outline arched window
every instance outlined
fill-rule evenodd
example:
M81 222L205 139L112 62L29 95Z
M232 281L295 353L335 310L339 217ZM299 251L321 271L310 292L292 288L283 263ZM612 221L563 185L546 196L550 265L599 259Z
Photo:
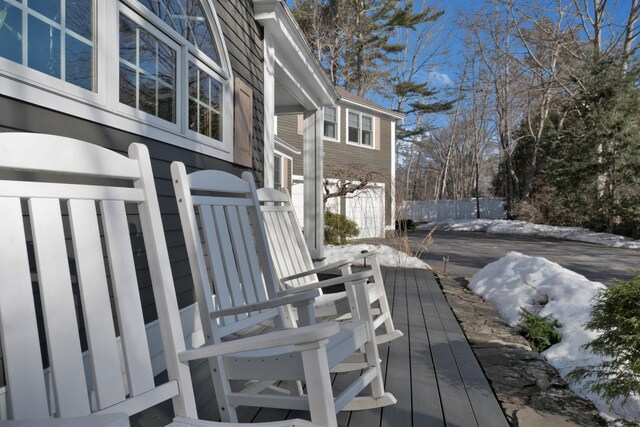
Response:
M27 101L110 125L227 159L232 159L233 119L233 87L229 62L215 12L207 0L0 0L0 93L17 94ZM46 91L48 96L38 96L37 91ZM57 100L49 95L61 95L62 99ZM96 108L107 114L94 114ZM22 82L22 88L14 87Z

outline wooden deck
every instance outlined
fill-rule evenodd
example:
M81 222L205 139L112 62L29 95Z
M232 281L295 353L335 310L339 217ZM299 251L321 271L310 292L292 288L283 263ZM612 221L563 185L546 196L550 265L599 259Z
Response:
M388 426L401 427L436 427L440 426L461 427L500 427L509 426L487 381L433 274L424 270L389 268L384 270L386 286L396 327L404 332L405 336L388 344L380 346L380 355L385 373L385 388L399 400L396 405L374 410L338 413L339 426L352 427ZM217 409L213 392L208 380L208 368L204 365L192 366L201 417L207 419L217 419ZM241 421L254 422L290 418L308 418L308 413L268 409L245 409L241 414ZM147 413L132 421L132 425L152 426L163 417L157 413ZM339 374L334 377L334 386L337 390L349 382L349 374Z

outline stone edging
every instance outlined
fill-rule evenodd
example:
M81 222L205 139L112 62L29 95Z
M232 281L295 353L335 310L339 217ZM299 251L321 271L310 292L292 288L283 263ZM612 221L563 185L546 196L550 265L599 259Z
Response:
M501 320L495 307L467 289L468 282L463 278L452 278L441 274L436 276L451 308L462 328L500 403L511 426L524 427L536 427L603 426L607 425L591 402L577 396L560 376L555 368L548 364L540 354L531 350L526 340Z

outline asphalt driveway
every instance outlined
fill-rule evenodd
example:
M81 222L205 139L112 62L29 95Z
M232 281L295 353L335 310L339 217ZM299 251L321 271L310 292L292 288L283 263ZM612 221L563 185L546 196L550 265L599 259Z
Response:
M527 255L543 257L562 266L585 276L590 280L610 285L612 279L628 279L633 276L626 269L640 270L640 250L614 248L581 242L566 241L552 238L530 236L490 234L479 232L436 231L433 235L432 244L422 253L421 258L436 270L443 271L444 267L443 257L449 257L445 271L452 276L470 277L486 265L500 258L510 251L516 251ZM417 245L425 239L427 231L409 232L409 239L413 245Z

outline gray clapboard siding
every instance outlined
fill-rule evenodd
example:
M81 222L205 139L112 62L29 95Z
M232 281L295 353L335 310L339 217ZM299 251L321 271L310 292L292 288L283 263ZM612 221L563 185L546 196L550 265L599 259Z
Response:
M332 165L342 165L352 163L366 164L370 169L380 173L380 182L384 182L386 187L385 196L385 225L391 225L391 194L394 184L391 180L391 167L392 151L396 148L391 146L391 122L376 116L376 121L381 124L375 128L380 131L380 138L376 137L380 142L380 149L372 149L346 144L346 131L347 125L346 110L343 106L340 110L340 142L324 140L324 158L325 170L329 170ZM278 119L278 136L302 152L302 135L298 134L297 129L298 122L296 115L280 115ZM303 155L301 154L293 157L293 175L303 175Z

